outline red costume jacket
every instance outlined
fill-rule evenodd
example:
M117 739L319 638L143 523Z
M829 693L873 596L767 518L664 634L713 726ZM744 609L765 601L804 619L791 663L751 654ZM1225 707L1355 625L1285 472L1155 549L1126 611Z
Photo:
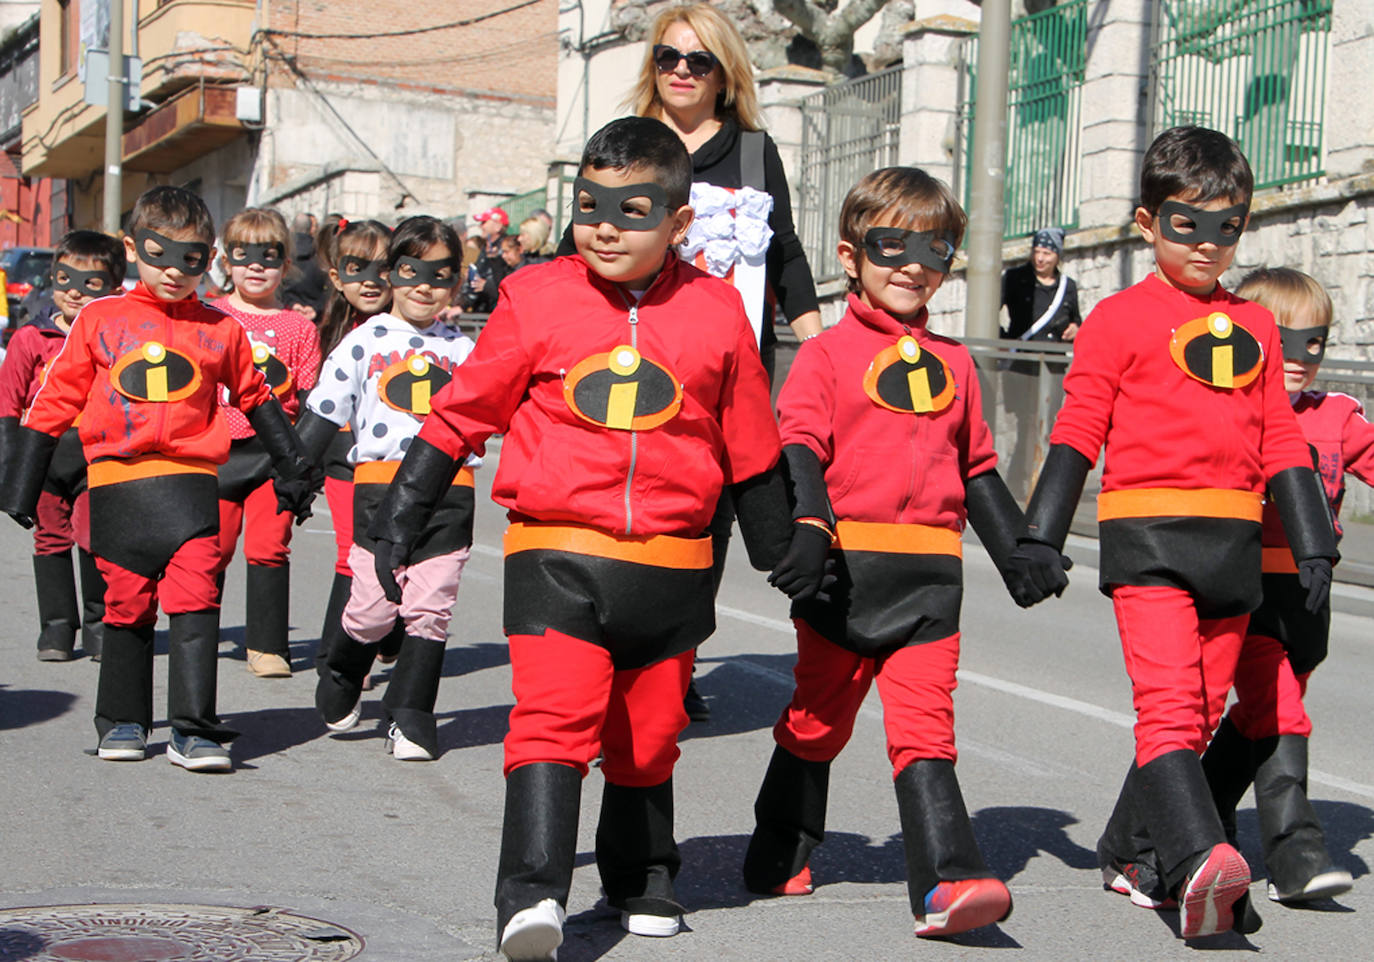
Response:
M473 351L435 398L419 436L457 459L483 452L488 436L504 431L503 449L491 497L522 518L589 526L613 535L697 537L708 525L723 485L743 481L773 467L781 448L770 408L768 380L738 294L727 284L685 264L670 253L662 271L638 302L594 273L580 257L568 256L517 272L502 283L497 304Z
M237 309L227 297L216 299L211 305L237 319L247 332L253 348L254 363L264 375L289 418L295 421L300 409L300 394L314 387L321 364L318 332L314 325L301 314L290 310L280 310L267 313L248 312ZM231 438L235 440L254 436L254 431L241 411L221 396L221 406L229 427Z
M1217 287L1209 297L1192 297L1153 276L1101 302L1085 322L1075 342L1073 362L1064 381L1065 399L1050 442L1069 445L1093 462L1105 443L1100 510L1103 590L1114 585L1179 585L1194 593L1206 618L1250 612L1258 603L1261 497L1268 478L1292 467L1310 467L1310 457L1284 388L1281 342L1270 312Z
M224 463L229 452L229 431L217 403L221 384L228 389L230 402L246 413L271 398L271 388L253 363L252 348L240 322L194 297L171 303L161 301L141 284L123 297L101 298L83 308L23 421L27 426L57 437L80 415L80 437L89 462L105 458L128 459L147 454Z
M46 321L26 324L17 331L10 340L4 362L0 367L0 417L21 417L41 386L46 367L62 348L66 336L49 317Z

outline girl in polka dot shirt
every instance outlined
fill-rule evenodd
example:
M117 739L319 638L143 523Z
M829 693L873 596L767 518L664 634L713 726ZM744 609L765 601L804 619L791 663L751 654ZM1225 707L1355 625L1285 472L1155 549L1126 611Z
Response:
M399 604L387 599L377 579L367 526L410 443L430 409L430 400L473 349L473 341L437 318L452 298L461 250L453 228L431 217L413 217L401 223L391 238L386 263L393 294L392 308L355 327L329 354L297 428L310 457L318 463L341 425L351 426L354 442L348 458L354 466L353 543L350 549L351 589L339 630L322 639L316 705L331 732L347 731L359 723L361 688L381 642L400 616L406 634L382 702L390 719L388 749L401 760L431 760L439 754L434 709L452 609L471 543L474 499L471 466L461 469L398 580L402 593Z

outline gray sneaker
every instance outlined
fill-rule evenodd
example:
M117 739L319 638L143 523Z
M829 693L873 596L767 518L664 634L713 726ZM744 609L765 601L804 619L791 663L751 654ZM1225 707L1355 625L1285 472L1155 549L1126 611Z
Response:
M142 726L136 723L122 723L114 726L99 742L97 753L98 757L105 760L119 760L123 761L142 760L146 757L146 733Z
M173 729L168 742L167 755L171 763L192 771L229 771L232 766L228 750L223 745L200 736L184 734Z

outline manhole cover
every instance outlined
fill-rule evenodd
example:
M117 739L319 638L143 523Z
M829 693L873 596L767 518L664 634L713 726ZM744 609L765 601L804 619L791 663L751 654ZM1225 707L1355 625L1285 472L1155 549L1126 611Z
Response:
M365 946L360 936L337 925L272 907L247 908L201 905L105 905L45 906L0 910L0 962L345 962L356 957Z

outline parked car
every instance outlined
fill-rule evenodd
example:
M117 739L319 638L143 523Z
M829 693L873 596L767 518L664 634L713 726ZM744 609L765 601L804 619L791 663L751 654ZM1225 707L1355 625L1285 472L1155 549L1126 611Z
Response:
M5 294L8 306L9 322L3 334L3 340L7 344L11 334L27 320L23 310L23 301L37 288L46 288L50 283L53 250L49 248L23 247L13 247L0 252L0 268L5 272L6 288Z

